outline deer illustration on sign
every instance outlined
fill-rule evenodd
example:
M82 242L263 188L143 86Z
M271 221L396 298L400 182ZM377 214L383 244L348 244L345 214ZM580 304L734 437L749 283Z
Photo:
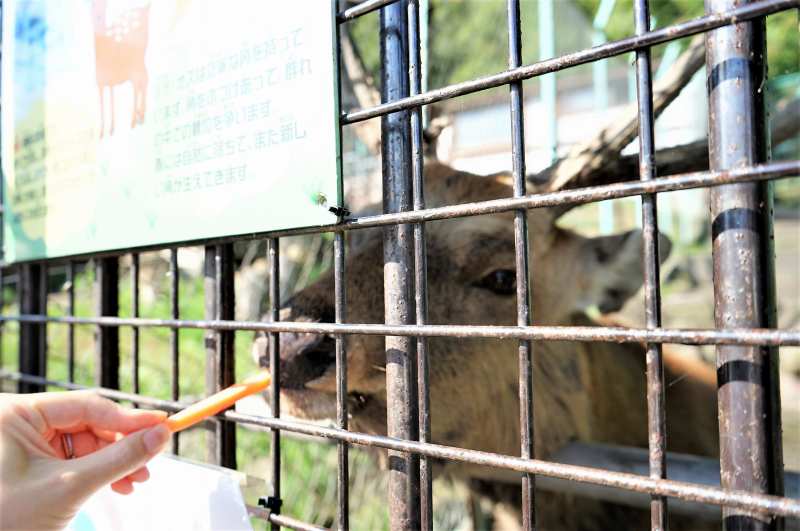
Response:
M106 122L109 121L107 135L113 135L115 118L114 87L130 81L133 87L133 100L131 122L131 128L144 122L146 106L148 76L145 58L149 34L148 29L150 4L119 12L109 21L107 8L108 0L94 0L92 9L95 46L96 72L100 111L100 138L106 134ZM105 110L105 88L108 88L109 102L108 119Z

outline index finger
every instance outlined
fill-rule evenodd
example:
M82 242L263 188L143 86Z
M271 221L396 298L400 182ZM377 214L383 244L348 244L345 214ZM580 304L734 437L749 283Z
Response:
M127 433L140 430L157 424L166 418L166 413L162 411L124 408L92 391L69 391L32 395L33 405L42 416L49 427L58 430L67 431L88 428L92 428L109 431Z

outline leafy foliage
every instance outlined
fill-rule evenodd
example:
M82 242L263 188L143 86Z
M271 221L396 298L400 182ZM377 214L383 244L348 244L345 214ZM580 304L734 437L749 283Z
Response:
M429 87L434 88L498 72L507 68L508 53L506 1L502 0L430 0L429 17ZM556 52L560 54L591 46L591 25L601 0L555 0L555 26ZM800 54L797 10L790 10L767 17L768 37L768 66L771 77L796 72L800 69ZM348 29L359 47L366 65L377 81L380 77L379 38L379 18L377 12L348 24ZM656 27L662 27L704 15L703 0L657 0L649 3ZM530 63L539 59L538 27L538 0L521 0L521 22L523 37L523 62ZM617 40L634 34L633 0L617 0L605 31L607 40ZM664 46L654 48L654 55L658 58Z
M768 68L771 77L796 72L800 66L800 46L798 46L798 10L789 10L767 17L767 34ZM704 15L704 2L700 0L658 0L650 3L651 15L655 20L654 27L662 27ZM617 0L606 30L609 40L621 39L634 33L633 10L633 0ZM590 19L597 11L601 0L573 0Z

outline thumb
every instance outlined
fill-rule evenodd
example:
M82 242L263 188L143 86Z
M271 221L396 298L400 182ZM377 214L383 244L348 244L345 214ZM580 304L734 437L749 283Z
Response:
M118 480L139 469L162 450L170 438L171 432L165 424L161 423L151 428L133 433L97 451L80 458L72 460L76 482L87 496L106 485Z

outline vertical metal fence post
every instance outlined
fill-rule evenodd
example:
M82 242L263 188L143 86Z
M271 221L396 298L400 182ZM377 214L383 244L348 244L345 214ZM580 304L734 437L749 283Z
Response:
M40 265L40 278L38 298L39 298L40 314L47 317L48 305L48 280L49 276L48 269L48 265L45 263ZM41 359L40 364L42 368L42 375L47 377L48 355L48 323L44 321L41 325L39 330L41 349L40 353ZM43 390L47 390L46 385Z
M338 333L335 337L336 377L337 385L336 397L337 403L337 427L346 430L348 426L346 336ZM348 444L344 441L339 441L338 446L337 464L338 502L338 530L343 531L349 530L349 453ZM334 236L334 267L335 289L335 323L344 323L346 319L345 243L343 233L337 232Z
M519 380L521 457L534 458L534 411L532 353L531 341L523 340L519 342ZM529 326L531 322L529 272L529 262L527 210L515 211L514 225L517 310L517 326ZM513 194L515 198L526 195L526 176L522 82L510 83L510 112L512 135L512 154ZM508 10L509 68L514 68L521 65L522 36L521 36L519 0L508 0ZM535 477L531 474L522 474L522 519L523 529L529 530L536 528L535 509Z
M387 432L389 436L411 440L417 439L417 406L415 348L414 337L390 337L385 338L386 358ZM386 324L405 325L413 323L415 315L412 296L413 278L412 231L410 225L398 225L384 228L384 311ZM410 147L409 111L400 111L382 117L383 209L385 213L407 211L411 208ZM387 102L408 96L407 20L404 5L400 2L381 8L380 15L382 82L382 101ZM401 452L389 451L389 508L391 528L396 530L419 529L419 477L418 458Z
M338 441L337 448L336 481L337 511L337 530L342 531L350 530L350 448L346 441ZM345 244L344 233L336 232L333 237L334 321L344 323L347 318L347 288L345 274ZM347 388L347 336L340 334L334 335L336 362L336 424L339 429L346 430L348 425ZM342 107L342 79L346 73L342 70L342 53L341 46L343 29L341 24L336 24L336 55L338 63L336 67L339 73L337 79L336 96L340 111ZM334 13L347 8L347 0L333 0ZM337 122L339 139L344 138L341 119ZM339 141L339 172L341 175L342 155L342 143ZM342 197L344 197L343 184L340 180L339 184Z
M415 321L417 325L427 325L427 264L425 230L425 223L417 223L413 225L415 309ZM421 336L416 339L417 359L418 425L419 441L430 442L431 429L427 338ZM414 210L425 209L424 188L423 127L423 110L417 106L411 112L412 193ZM420 94L422 88L422 76L420 20L420 6L418 0L408 0L409 51L409 73L410 95ZM433 526L432 501L432 472L429 458L423 456L419 457L420 518L420 529L431 530Z
M270 311L272 323L280 320L280 254L279 239L271 237L268 241L268 251L270 266ZM270 405L274 419L280 417L280 333L269 333L269 344L270 368L272 375L272 382L270 388ZM271 461L272 465L273 499L275 505L271 510L276 513L280 513L281 487L281 461L280 430L272 429ZM278 524L272 523L273 531L280 529Z
M348 376L347 357L347 335L335 334L336 403L337 415L337 428L348 430L347 380ZM337 449L337 530L346 531L350 528L349 509L349 444L344 441L338 441ZM345 237L342 232L335 232L334 237L334 319L336 323L344 323L346 319L346 292L345 259L346 250ZM344 31L341 24L335 24L338 67L337 102L340 110L342 106L342 80L345 74L342 69L341 52L341 36ZM333 0L334 12L347 8L346 0ZM341 175L342 147L340 141L338 150L339 170ZM338 120L339 137L343 139L343 124Z
M217 302L216 247L212 245L204 247L204 315L206 319L214 319L217 314ZM205 393L210 395L218 391L219 372L218 361L218 335L216 331L207 328L204 333L205 359ZM216 419L210 419L204 425L207 430L206 437L206 459L210 462L218 464L218 434L220 421Z
M218 320L235 320L235 310L234 271L235 269L233 243L216 246L215 266L216 290L216 310L214 318ZM235 383L235 331L218 331L216 344L217 350L217 390L229 387ZM224 420L219 422L217 429L217 453L216 460L219 465L230 468L236 468L236 425Z
M657 479L666 478L666 426L664 380L661 344L648 343L646 347L647 393L650 477ZM644 284L646 327L651 329L661 327L660 272L658 233L657 197L653 195L642 195L642 211ZM636 51L636 71L639 129L639 172L641 181L654 179L656 164L655 157L654 120L652 100L652 77L650 48ZM653 531L662 531L668 528L666 497L654 496L651 502L651 527ZM650 16L648 0L635 0L634 6L635 31L638 36L650 30Z
M75 382L75 360L74 351L75 343L74 339L75 335L75 329L73 324L67 325L67 366L68 382ZM70 317L75 316L75 262L69 261L67 265L67 312ZM138 388L134 388L134 392L138 394Z
M180 398L180 379L179 370L180 366L179 343L179 330L173 327L170 332L171 368L171 399L177 402ZM170 264L169 268L170 284L171 319L178 319L180 315L179 308L179 275L177 249L173 247L170 251ZM171 450L173 454L179 454L180 446L180 438L178 433L175 433L172 438L172 446Z
M21 373L39 376L46 376L46 360L43 333L44 325L37 323L20 323L19 342L19 367ZM30 315L42 314L43 310L41 291L42 274L43 266L36 264L24 264L18 268L18 289L20 313ZM43 385L24 382L18 382L18 392L23 393L40 392L45 390Z
M205 308L205 318L209 320L234 319L234 260L232 244L205 247L204 276ZM205 335L206 359L206 393L210 395L233 384L235 380L234 347L235 332L231 331L222 331L206 330ZM208 422L207 445L207 459L216 464L230 468L236 468L236 426L229 422L215 419Z
M131 269L130 273L131 291L131 314L133 318L138 318L140 314L139 302L140 302L139 284L140 276L140 262L138 253L131 253ZM132 386L133 391L136 395L140 392L139 371L140 360L139 357L139 348L140 338L139 327L133 326L131 330L131 364Z
M723 488L782 494L782 456L780 441L779 383L777 377L778 350L755 347L717 346L717 361L721 479ZM718 328L774 326L774 283L770 187L759 183L747 183L716 187L709 190L712 227L715 305L715 321ZM764 100L765 64L764 19L722 27L706 34L707 79L709 98L709 159L712 171L737 168L765 161L767 153ZM722 512L725 530L781 529L783 520L726 508ZM720 12L749 2L744 0L706 0L706 12Z
M98 386L114 389L119 389L119 328L111 326L98 326L96 332L96 348L95 381ZM95 283L97 295L97 316L118 316L119 304L118 300L119 266L117 256L108 258L99 258L95 260Z

